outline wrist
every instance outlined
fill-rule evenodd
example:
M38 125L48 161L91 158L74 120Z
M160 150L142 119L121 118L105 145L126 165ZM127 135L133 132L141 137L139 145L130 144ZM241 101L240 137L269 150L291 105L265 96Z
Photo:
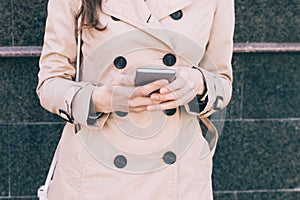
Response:
M197 72L199 78L196 80L199 80L200 84L199 82L200 87L199 85L197 92L197 96L200 96L201 100L203 96L205 98L206 95L207 97L207 89L205 81L205 79L202 72L199 68L193 67L193 70L194 68Z
M93 92L91 98L92 102L94 106L95 112L100 113L100 112L105 113L107 113L112 112L108 110L109 106L109 104L105 103L107 100L107 95L105 91L105 87L103 86L99 87L99 85Z

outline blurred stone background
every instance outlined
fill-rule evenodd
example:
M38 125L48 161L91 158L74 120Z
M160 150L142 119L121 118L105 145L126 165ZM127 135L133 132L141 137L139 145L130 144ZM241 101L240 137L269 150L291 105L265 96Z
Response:
M225 124L214 159L214 172L213 176L214 194L216 200L300 200L300 77L300 52L285 52L277 53L273 52L241 53L234 53L233 61L234 77L234 88L232 101L228 107ZM36 191L45 179L51 159L64 124L64 121L41 108L35 93L38 69L38 57L10 57L0 56L0 199L7 200L36 200ZM236 20L235 43L269 42L284 43L300 43L299 18L299 12L300 4L299 0L236 0ZM0 0L0 47L29 46L42 46L43 39L47 0Z

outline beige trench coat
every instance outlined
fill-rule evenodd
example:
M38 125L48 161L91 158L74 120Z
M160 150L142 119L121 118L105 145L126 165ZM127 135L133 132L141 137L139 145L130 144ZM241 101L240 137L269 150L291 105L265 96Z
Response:
M42 106L49 111L57 114L73 123L68 122L64 128L58 151L58 161L49 193L49 199L60 200L115 200L120 199L141 200L185 200L212 199L212 186L211 182L212 160L217 140L217 132L207 117L217 110L225 108L231 98L232 84L231 59L232 55L234 20L234 0L129 0L112 0L102 1L102 9L99 17L101 24L106 25L106 30L100 31L84 29L82 33L82 61L80 82L74 83L76 55L76 42L74 17L79 7L79 0L49 0L44 44L40 62L39 81L37 91ZM127 74L139 67L158 66L164 68L175 68L179 65L198 68L204 76L208 94L208 101L204 110L197 110L190 103L177 108L174 113L167 115L163 112L121 113L105 113L94 123L89 123L88 119L91 111L91 95L95 88L106 83L117 74ZM209 140L204 138L197 119L199 116L213 137ZM81 124L79 133L75 133L74 123Z

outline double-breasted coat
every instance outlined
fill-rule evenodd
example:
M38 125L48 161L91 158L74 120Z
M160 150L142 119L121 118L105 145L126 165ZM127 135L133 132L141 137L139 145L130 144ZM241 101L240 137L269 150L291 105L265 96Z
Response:
M80 5L80 0L49 0L48 11L43 50L40 60L39 81L37 91L42 107L61 116L68 121L63 131L57 154L58 160L49 192L49 199L60 200L83 200L122 199L139 200L174 200L212 199L211 175L212 171L212 158L217 141L217 131L207 117L216 111L225 108L231 98L232 84L232 73L231 62L233 42L234 16L234 0L108 0L102 1L99 19L101 24L106 26L106 30L82 29L82 36L80 82L74 82L75 72L76 54L75 16ZM208 93L206 106L201 111L194 101L169 112L150 112L132 113L120 112L104 113L97 119L91 122L90 117L93 107L91 96L96 87L100 87L110 81L116 74L127 74L139 67L175 68L178 66L195 67L202 72ZM199 118L208 129L210 139L205 138L199 124ZM74 124L80 124L80 130L76 133Z

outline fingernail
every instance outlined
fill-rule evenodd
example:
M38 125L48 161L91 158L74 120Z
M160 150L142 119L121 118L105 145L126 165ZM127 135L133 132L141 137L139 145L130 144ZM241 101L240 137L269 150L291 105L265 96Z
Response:
M162 82L163 85L165 85L169 84L168 80L163 79Z
M160 91L160 93L165 93L169 90L166 88L161 88Z
M151 97L151 99L158 100L159 99L158 95L154 94L152 94Z
M147 106L147 110L150 111L154 111L155 109L155 107L153 106Z

